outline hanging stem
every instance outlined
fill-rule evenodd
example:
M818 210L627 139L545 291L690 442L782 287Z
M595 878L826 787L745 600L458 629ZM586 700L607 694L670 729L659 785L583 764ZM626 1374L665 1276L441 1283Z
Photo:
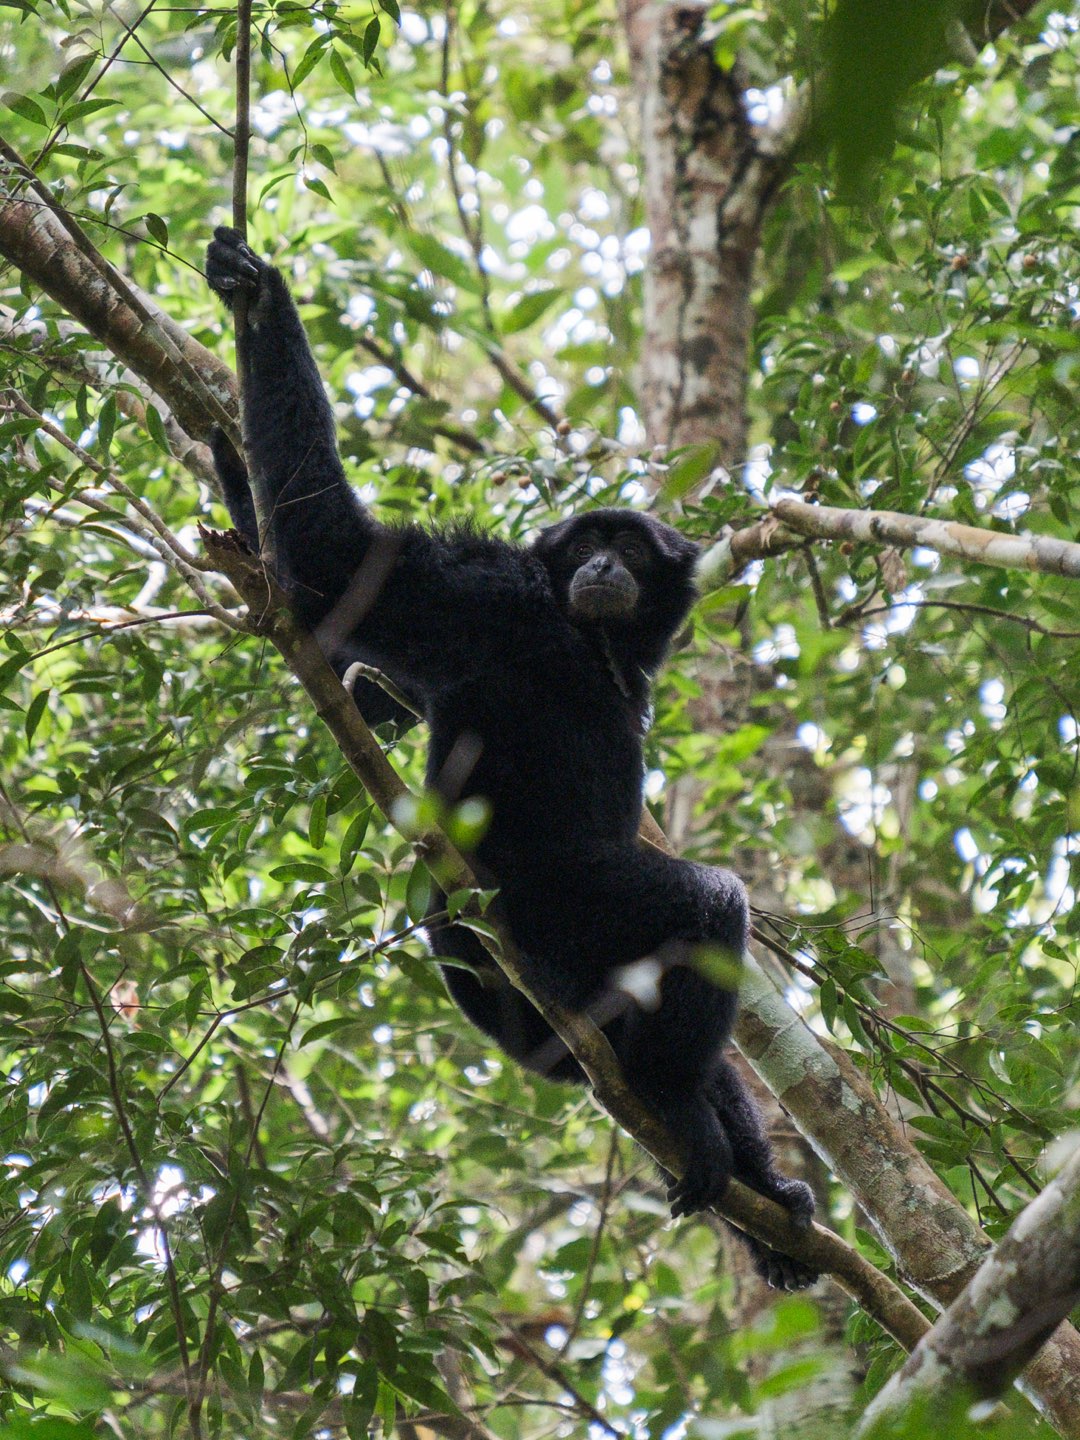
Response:
M232 214L233 226L245 239L247 234L247 183L250 137L251 5L251 0L237 0L237 30L235 54L235 103L234 152L232 186ZM248 295L242 289L236 293L233 310L238 348L246 327Z

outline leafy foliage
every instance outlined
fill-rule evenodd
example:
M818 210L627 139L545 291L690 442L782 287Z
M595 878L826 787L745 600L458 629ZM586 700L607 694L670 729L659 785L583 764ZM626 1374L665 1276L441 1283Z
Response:
M0 1397L3 1440L191 1434L187 1376L203 1376L203 1433L366 1436L420 1411L479 1405L492 1434L752 1434L759 1414L808 1414L842 1351L829 1308L788 1300L728 1334L732 1285L708 1226L663 1227L659 1187L590 1103L506 1066L456 1020L418 933L411 850L380 823L275 656L222 628L145 541L108 479L118 477L195 550L194 521L223 518L208 490L170 458L163 419L52 304L6 272L1 296L5 382L84 451L76 456L1 401L0 734L0 1356L13 1384ZM477 521L520 535L591 493L637 501L657 481L684 495L682 525L703 538L758 517L762 496L779 490L1073 540L1077 532L1075 17L1062 14L924 82L896 110L898 142L857 207L836 202L825 160L806 156L767 222L750 393L754 448L741 482L701 494L697 456L645 456L633 382L645 250L629 81L608 7L573 2L422 10L275 0L258 8L252 240L292 274L332 394L352 475L389 513ZM1034 1190L1044 1142L1070 1126L1076 1055L1078 688L1074 582L862 547L819 546L770 560L706 603L661 688L647 793L657 801L699 787L686 853L731 861L794 921L776 924L795 1002L894 1095L942 1179L998 1234ZM0 10L6 132L114 262L211 346L227 344L197 268L211 219L227 218L230 166L232 7L160 7L126 29L76 0L21 0ZM814 7L778 4L765 13L728 6L717 31L761 86L815 77L826 46ZM848 1330L874 1387L897 1355L864 1318ZM833 1224L884 1264L837 1194ZM416 781L420 741L397 741L391 758ZM1033 1435L1037 1423L1014 1415L999 1433Z

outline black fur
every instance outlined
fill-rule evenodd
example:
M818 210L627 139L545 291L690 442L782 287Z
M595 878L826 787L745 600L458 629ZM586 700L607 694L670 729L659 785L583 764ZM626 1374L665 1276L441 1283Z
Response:
M428 782L449 797L483 796L492 818L472 860L483 882L499 889L497 904L538 990L594 1017L608 1035L633 1091L663 1120L682 1149L685 1169L669 1193L675 1215L709 1207L733 1174L808 1225L814 1203L808 1186L777 1173L753 1100L721 1052L732 1028L737 998L694 967L703 950L739 957L747 940L748 914L743 885L729 872L671 858L637 841L650 682L693 600L694 545L668 526L632 510L597 510L551 526L528 549L462 529L440 533L378 524L346 482L336 448L333 417L297 313L280 274L249 251L235 231L218 229L208 252L208 283L228 304L239 288L250 297L240 356L244 444L255 479L274 563L300 620L313 631L339 674L356 658L378 667L422 710L431 730ZM560 1081L582 1082L582 1071L533 1007L507 983L471 930L448 924L431 935L435 951L451 963L444 971L449 991L468 1017L521 1063ZM243 465L230 446L214 447L234 524L254 541L255 515ZM773 1284L796 1289L815 1277L797 1262L750 1241L758 1269ZM357 697L369 723L399 707L382 691ZM623 968L651 958L651 995L622 982Z

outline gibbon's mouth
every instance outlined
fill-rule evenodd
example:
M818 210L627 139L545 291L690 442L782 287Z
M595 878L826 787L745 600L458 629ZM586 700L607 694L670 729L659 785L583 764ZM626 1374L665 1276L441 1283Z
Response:
M634 610L637 597L636 589L606 583L580 584L574 587L571 599L574 612L591 619L624 617Z

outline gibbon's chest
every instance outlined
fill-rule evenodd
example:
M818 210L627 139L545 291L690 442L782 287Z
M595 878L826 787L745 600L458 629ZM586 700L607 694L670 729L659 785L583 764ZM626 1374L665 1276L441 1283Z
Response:
M543 833L552 825L574 824L588 830L594 820L604 829L634 827L640 810L643 763L641 708L624 693L603 657L572 633L563 643L541 647L527 645L490 672L477 669L432 698L429 783L455 770L454 759L467 756L467 777L458 769L453 787L459 796L482 795L491 803L496 831L509 824L534 825Z

